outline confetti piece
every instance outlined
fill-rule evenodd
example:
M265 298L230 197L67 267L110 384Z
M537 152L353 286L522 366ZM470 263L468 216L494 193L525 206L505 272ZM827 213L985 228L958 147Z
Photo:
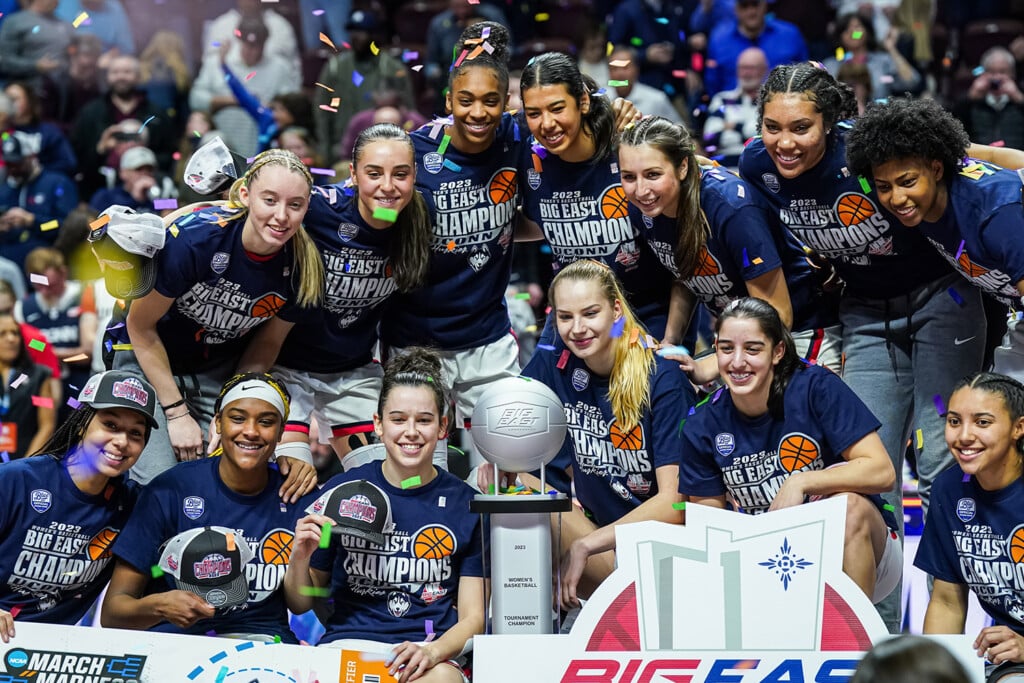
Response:
M531 295L527 292L522 292L514 295L514 298L518 300L529 300L530 296Z
M674 503L672 504L672 508L676 510L685 510L686 506L686 501L681 501L683 502Z
M851 39L857 40L861 39L864 35L865 34L861 31L854 31L851 35Z
M229 668L225 666L222 666L219 671L215 680L215 683L223 683L229 671Z
M764 262L762 258L760 257L756 257L752 260L752 264L756 265L760 265Z
M988 145L994 147L1004 147L1005 145L1005 141L1003 140L998 140L990 142L989 141Z
M456 247L456 243L454 240L450 240L446 245L446 247L447 251L451 252L452 250L453 252Z
M49 283L47 276L40 274L36 273L32 273L30 276L30 282L34 284L48 285Z
M628 66L631 60L614 60L609 62L609 66L614 67L620 68Z
M274 643L281 643L282 641L282 639L280 635L275 635L274 638Z
M24 382L28 379L28 374L21 373L13 382L11 382L10 386L13 390L17 388Z
M397 220L398 214L397 210L378 207L374 209L372 216L376 219L384 221L389 223L393 223Z
M629 84L629 80L608 80L608 87L627 87Z
M338 110L335 108L325 104L318 105L321 110L327 111L333 113L338 113Z
M313 16L321 16L325 13L325 9L315 9L311 12Z
M437 153L443 155L445 152L450 142L450 137L447 133L443 137L441 142L437 150Z
M561 352L559 359L556 364L557 369L564 369L566 366L569 359L569 351L566 349Z
M463 169L459 165L447 159L444 159L443 166L454 172L459 172Z
M375 42L371 41L370 48L372 54L376 56L380 53L380 49L376 46Z
M633 46L638 47L642 46L643 45L643 41L641 38L637 37L631 37L630 42Z
M611 329L610 334L613 338L621 336L623 334L625 322L625 317L623 316L615 320Z
M423 65L415 65L411 67L411 70L418 72L423 68Z
M145 120L140 127L137 132L137 133L141 134L149 123L155 120L156 116L151 116Z
M72 22L73 27L76 28L80 27L83 23L89 19L89 16L87 12L81 12Z
M932 398L939 416L945 416L947 412L942 396L939 394L937 394Z
M64 359L65 363L72 363L81 361L88 360L89 356L85 353L81 353Z
M40 352L44 351L46 347L46 343L42 341L37 339L32 339L28 345L30 349Z
M640 331L640 327L634 327L631 332L629 342L631 344L636 344L639 338Z
M355 86L360 87L364 80L364 77L357 71L353 71L352 76L352 81Z
M90 228L94 230L98 229L108 224L110 220L111 216L109 214L101 216L95 220L90 223Z
M152 565L151 568L151 575L154 579L162 577L165 574L159 565Z
M964 300L960 294L951 286L947 291L948 293L958 305L963 306L964 304Z
M551 345L543 344L538 344L536 348L538 349L552 351L556 350L555 346Z
M537 13L534 18L536 22L542 22L550 20L550 14L542 12L543 13Z
M960 257L963 252L965 245L965 241L961 240L958 247L955 257L955 260L959 260Z
M328 168L310 167L309 170L311 174L316 175L320 175L332 177L336 175L336 171L332 168Z
M324 84L319 82L315 82L314 85L324 89L330 92L335 92L334 89Z
M337 48L328 36L320 31L319 36L320 41L329 46L333 50L337 53Z
M0 452L0 462L5 463L10 463L10 457L8 451ZM14 615L15 616L12 608L12 619Z
M174 238L178 237L179 233L179 229L177 225L178 224L172 224L169 229L169 231Z
M331 107L337 108L340 104L341 98L339 97L335 97L331 99L330 103L329 103Z
M78 400L73 397L69 397L66 404L74 410L80 409L81 404Z
M967 483L970 479L970 474L964 474L962 478L962 482L965 483Z
M173 210L178 208L178 202L176 198L167 198L163 199L156 199L152 202L155 210Z
M226 548L230 553L236 549L236 544L233 532L225 535Z
M325 522L321 528L321 537L319 541L319 548L324 549L329 547L331 538L331 525L329 522Z
M31 398L32 405L36 407L47 408L52 409L54 406L53 398L34 395Z
M534 170L538 173L542 173L542 165L540 156L535 153L532 156L533 166Z
M125 351L132 350L132 344L128 343L120 343L116 344L113 344L112 349L115 351Z
M923 432L921 429L917 429L915 433L916 435L916 439L917 449L919 450L923 448Z
M429 620L425 620L425 624L426 642L430 642L435 638L436 634L434 628L433 621L428 619Z
M9 611L11 615L12 619L15 619L22 609L22 605L14 605Z
M870 194L871 190L870 184L866 178L862 176L858 176L858 177L862 191L866 194Z
M401 482L401 488L406 489L422 485L421 477L419 475L406 479Z
M888 511L893 512L895 511L895 507L891 504L883 504L883 509Z
M742 250L743 265L744 267L748 267L750 266L750 262L748 257L747 250L748 249L744 248Z
M40 230L45 232L59 228L59 224L58 220L52 220L44 223L40 225Z

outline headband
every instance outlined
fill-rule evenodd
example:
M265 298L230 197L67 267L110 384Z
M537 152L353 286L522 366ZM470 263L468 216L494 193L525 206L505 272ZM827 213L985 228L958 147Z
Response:
M286 419L289 412L281 393L268 383L258 379L247 379L230 388L221 401L221 409L224 410L231 403L237 400L248 398L263 400L273 406L281 416L282 420Z

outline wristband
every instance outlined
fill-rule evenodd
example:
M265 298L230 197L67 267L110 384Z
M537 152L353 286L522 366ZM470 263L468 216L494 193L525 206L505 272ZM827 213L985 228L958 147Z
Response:
M280 443L276 446L275 458L286 457L292 458L298 461L313 465L313 462L310 443L303 441L294 442Z
M186 403L186 399L183 398L173 403L166 405L161 404L161 408L166 412L167 410L181 406Z
M176 416L170 417L166 417L166 421L169 422L186 416L190 416L190 412L186 410L186 412Z

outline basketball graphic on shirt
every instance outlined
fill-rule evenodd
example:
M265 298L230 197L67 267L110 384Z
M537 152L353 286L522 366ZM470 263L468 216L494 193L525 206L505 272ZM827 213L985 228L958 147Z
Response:
M835 206L835 210L840 222L845 226L860 224L876 213L876 209L874 205L868 198L863 195L855 193L847 193L840 197Z
M966 275L973 278L980 277L988 273L988 269L984 268L970 260L966 250L963 250L957 260L959 266Z
M489 181L488 191L488 195L491 202L496 205L510 201L515 197L517 189L517 176L515 170L503 169L495 173Z
M454 537L448 528L438 525L432 525L421 529L415 535L413 543L413 554L419 559L429 559L436 560L450 555L454 552L456 545Z
M283 306L287 301L275 293L269 293L258 300L252 305L251 312L252 316L258 318L268 318L273 317Z
M619 185L615 185L610 187L601 195L600 206L601 215L606 219L623 219L628 217L628 203L623 188Z
M272 531L265 537L260 546L260 556L263 563L273 565L286 565L290 557L290 547L293 536L291 532L281 529L277 529Z
M1024 524L1016 528L1010 536L1008 544L1009 548L1009 554L1012 561L1016 564L1024 563Z
M779 444L778 455L781 465L786 471L791 473L807 467L819 456L820 450L817 443L807 435L796 433L785 435Z
M112 551L112 546L118 535L118 532L108 527L98 532L90 541L87 548L87 553L89 558L94 561L111 557Z
M643 433L643 427L639 424L635 425L630 431L624 432L618 422L613 422L609 427L609 437L613 446L620 449L633 451L638 450L643 447L644 442Z
M717 275L721 273L721 267L717 260L710 253L705 246L702 246L697 260L697 264L692 277L707 277Z

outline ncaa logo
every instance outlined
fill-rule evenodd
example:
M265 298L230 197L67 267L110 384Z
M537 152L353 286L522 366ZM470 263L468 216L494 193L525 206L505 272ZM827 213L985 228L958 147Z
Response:
M715 436L715 448L721 455L726 456L730 455L735 449L735 441L734 436L730 433L721 433Z
M653 218L645 214L641 216L644 226L648 229L652 229L654 223Z
M763 173L762 179L768 189L774 193L778 193L780 189L780 184L777 176L773 173Z
M205 508L205 502L203 498L196 496L188 496L183 501L183 512L188 519L196 520L204 514Z
M976 511L976 501L972 498L962 498L957 501L956 508L956 515L964 523L970 522L975 517Z
M422 161L425 170L432 174L436 174L443 168L443 156L436 152L429 152L423 156Z
M28 655L24 650L16 649L7 653L5 660L8 670L20 670L27 666L29 659Z
M527 172L527 180L528 184L533 190L537 190L541 183L541 176L536 170L531 168Z
M582 391L589 385L589 375L588 371L582 368L578 368L573 371L571 378L572 386L578 391Z
M41 489L37 489L30 492L30 505L36 512L41 514L45 512L51 507L52 501L52 494L47 490Z
M344 243L349 241L358 233L358 228L356 225L349 223L341 223L338 228L338 236Z
M216 252L211 261L211 269L218 274L222 274L228 267L230 259L230 255L225 252Z

